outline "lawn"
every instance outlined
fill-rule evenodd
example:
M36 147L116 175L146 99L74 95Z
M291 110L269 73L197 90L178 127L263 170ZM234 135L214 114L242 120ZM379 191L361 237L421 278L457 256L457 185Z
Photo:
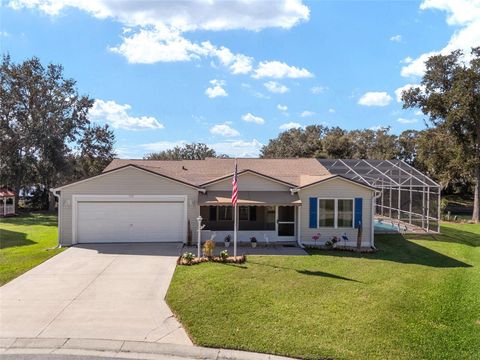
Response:
M0 219L0 285L4 284L62 251L64 249L50 249L57 245L57 215L38 213L32 213L16 217L6 218Z
M480 225L458 224L443 224L442 235L428 236L409 236L391 235L377 236L376 243L380 250L375 254L360 254L340 252L312 251L310 256L298 257L276 256L250 256L246 264L241 266L206 263L190 267L177 267L167 298L168 303L184 325L196 344L214 347L222 347L264 352L311 359L325 358L338 359L478 359L480 352Z

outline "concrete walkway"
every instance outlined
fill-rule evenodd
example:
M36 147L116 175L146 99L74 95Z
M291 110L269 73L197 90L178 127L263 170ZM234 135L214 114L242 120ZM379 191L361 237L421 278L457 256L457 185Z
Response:
M249 360L285 360L289 358L272 355L233 350L229 350L172 344L128 341L90 339L44 338L18 338L0 339L0 359L3 355L26 354L74 355L81 356L95 356L105 358L159 359L184 359Z
M181 250L181 244L141 243L143 244L101 244L73 247L52 258L0 288L0 338L61 338L84 339L103 339L153 342L186 345L192 345L188 336L174 316L164 300L168 288L176 265L176 260Z

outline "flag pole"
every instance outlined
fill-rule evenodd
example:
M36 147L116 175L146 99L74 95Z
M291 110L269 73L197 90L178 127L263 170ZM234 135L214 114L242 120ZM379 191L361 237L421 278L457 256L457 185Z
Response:
M238 256L237 255L237 204L235 204L234 209L234 257Z

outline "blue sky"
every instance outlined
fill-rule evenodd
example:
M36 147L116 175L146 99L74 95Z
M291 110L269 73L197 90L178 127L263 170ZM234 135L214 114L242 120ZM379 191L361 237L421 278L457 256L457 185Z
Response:
M423 117L413 111L402 110L396 94L400 88L418 83L423 71L423 61L432 53L445 53L457 48L466 49L478 44L480 37L480 0L458 0L394 1L328 1L304 2L292 0L207 2L197 1L177 2L82 0L4 0L0 9L0 31L1 53L10 53L15 62L37 55L43 63L54 62L64 65L66 75L77 80L78 90L97 100L90 116L93 121L110 124L116 132L116 149L120 157L142 157L145 153L162 150L187 142L203 142L230 156L256 156L260 147L284 129L312 124L322 124L350 129L390 126L395 134L409 128L420 129L425 127Z

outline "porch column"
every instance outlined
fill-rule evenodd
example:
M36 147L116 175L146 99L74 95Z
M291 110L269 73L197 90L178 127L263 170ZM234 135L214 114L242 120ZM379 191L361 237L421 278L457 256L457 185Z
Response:
M6 198L4 196L3 199L3 209L4 207L3 212L4 217L6 214L6 206L7 206L6 202Z
M297 219L297 242L300 243L301 243L301 206L297 206L297 214L298 212Z

